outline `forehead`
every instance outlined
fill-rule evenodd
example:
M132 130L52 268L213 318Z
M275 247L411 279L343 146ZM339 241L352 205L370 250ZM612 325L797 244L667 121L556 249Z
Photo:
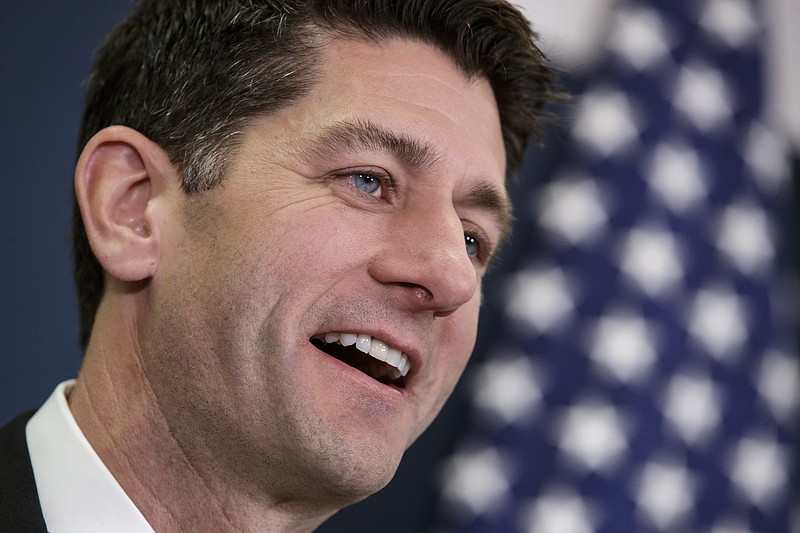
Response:
M319 82L306 97L300 100L292 114L294 119L307 129L324 129L342 121L366 121L377 123L401 135L416 138L436 148L442 163L457 164L467 172L505 176L505 153L496 101L488 81L480 77L468 77L442 52L429 45L405 39L390 39L379 43L333 37L322 50Z

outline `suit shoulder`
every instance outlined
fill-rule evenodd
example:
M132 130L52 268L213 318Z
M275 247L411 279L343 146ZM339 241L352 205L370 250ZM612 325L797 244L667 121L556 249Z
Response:
M13 531L23 533L45 532L46 528L40 505L25 435L25 426L35 411L28 411L16 417L0 430L0 531Z

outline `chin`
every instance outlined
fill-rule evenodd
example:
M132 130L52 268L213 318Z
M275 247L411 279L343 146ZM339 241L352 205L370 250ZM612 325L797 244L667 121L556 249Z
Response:
M356 503L383 489L393 478L398 468L401 457L394 458L383 456L379 454L360 454L360 457L352 456L348 457L349 461L341 461L342 457L339 457L338 465L328 463L331 471L318 473L328 478L320 487L327 487L323 492L324 496L331 497L336 500L329 503L335 506L342 507ZM320 476L315 482L320 482Z

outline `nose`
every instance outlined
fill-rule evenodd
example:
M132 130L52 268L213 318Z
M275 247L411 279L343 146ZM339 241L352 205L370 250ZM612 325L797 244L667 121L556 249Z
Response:
M391 289L412 309L432 310L436 316L447 316L469 301L474 296L478 286L478 274L466 248L464 230L460 218L452 208L433 209L429 208L420 208L412 212L404 213L393 218L390 224L382 246L370 263L370 273L373 278Z

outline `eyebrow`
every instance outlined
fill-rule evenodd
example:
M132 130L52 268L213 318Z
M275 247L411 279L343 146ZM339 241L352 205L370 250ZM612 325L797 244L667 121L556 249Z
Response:
M345 148L351 150L365 149L371 151L388 153L414 172L424 172L431 169L441 158L440 154L434 146L404 134L392 131L370 121L354 120L345 120L334 124L326 128L308 145L300 149L307 153L313 152L317 156L336 153ZM495 249L499 249L509 236L513 220L513 213L511 203L504 192L487 183L478 183L458 198L458 202L462 205L487 211L497 220L501 233Z
M513 220L514 219L512 205L506 195L499 192L497 188L487 184L480 184L471 188L463 198L462 203L467 206L481 209L490 212L497 220L500 227L500 236L494 248L496 253L510 236Z
M346 120L337 123L323 130L322 134L314 140L314 152L339 152L343 147L351 150L362 149L388 153L396 158L406 166L416 171L422 171L435 165L441 159L438 151L431 145L403 134L391 131L369 121L353 121Z

